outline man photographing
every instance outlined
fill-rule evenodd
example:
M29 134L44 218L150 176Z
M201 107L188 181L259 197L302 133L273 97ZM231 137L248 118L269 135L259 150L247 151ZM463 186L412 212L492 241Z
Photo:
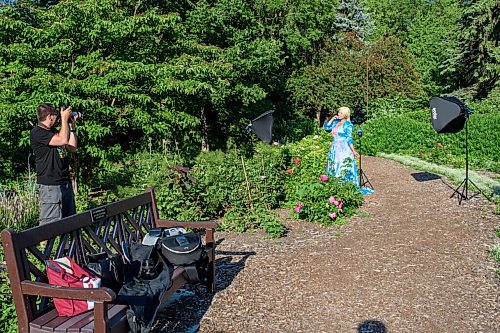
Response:
M50 104L40 104L37 109L38 124L30 131L30 141L35 157L40 207L40 225L52 222L76 213L76 208L73 190L70 177L69 168L69 153L76 152L77 148L77 140L75 134L75 121L79 118L80 114L72 112L72 107L62 107L59 113L54 106ZM60 117L61 125L59 132L56 132L55 127Z

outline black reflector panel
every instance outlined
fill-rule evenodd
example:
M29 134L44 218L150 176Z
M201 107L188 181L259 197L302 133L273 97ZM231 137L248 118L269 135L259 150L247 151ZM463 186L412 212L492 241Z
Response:
M456 133L463 129L467 119L466 114L466 107L458 98L452 97L432 97L430 101L432 127L439 133Z
M268 111L251 121L251 128L257 136L262 140L270 144L272 140L273 112L275 111Z

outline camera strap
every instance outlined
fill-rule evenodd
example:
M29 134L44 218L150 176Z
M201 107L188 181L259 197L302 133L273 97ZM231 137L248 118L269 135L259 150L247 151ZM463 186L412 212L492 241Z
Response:
M46 130L50 130L51 129L42 123L38 123L37 126L41 128Z

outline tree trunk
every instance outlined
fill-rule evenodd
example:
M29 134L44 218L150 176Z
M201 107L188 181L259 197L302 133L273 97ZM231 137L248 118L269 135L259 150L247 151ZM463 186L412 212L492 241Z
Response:
M201 114L200 118L201 122L201 150L204 151L209 151L209 141L208 136L209 132L208 125L206 110L206 106L202 106L201 109Z
M321 121L321 106L318 106L316 110L316 119L318 128L319 130L322 126Z

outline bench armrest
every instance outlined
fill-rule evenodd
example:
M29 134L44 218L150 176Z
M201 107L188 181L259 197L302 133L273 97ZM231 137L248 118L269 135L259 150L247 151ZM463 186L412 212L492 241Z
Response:
M21 281L21 290L23 294L30 295L59 298L81 300L93 300L97 302L111 302L116 298L116 294L111 289L103 287L94 289L90 288L78 288L55 286L46 283L30 281Z
M167 228L174 227L199 228L208 229L216 229L220 221L219 220L203 221L185 221L165 220L161 220L161 219L156 221L156 226L159 227L163 227Z

